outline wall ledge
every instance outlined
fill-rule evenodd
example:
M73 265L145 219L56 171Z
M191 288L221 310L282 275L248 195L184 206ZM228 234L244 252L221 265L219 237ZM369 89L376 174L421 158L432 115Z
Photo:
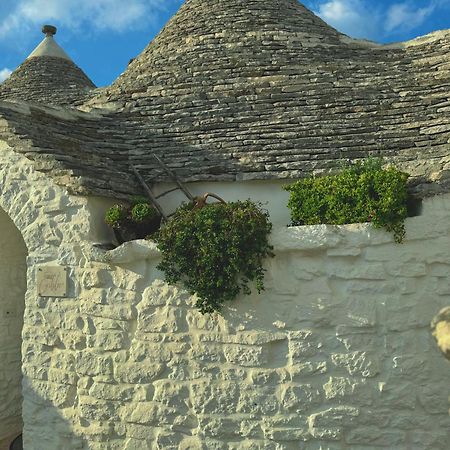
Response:
M323 225L305 226L285 227L274 230L271 235L271 243L274 247L275 252L323 250L343 246L363 246L370 242L374 244L393 242L393 238L389 233L375 229L368 223L345 225ZM136 240L127 242L112 250L107 251L94 247L89 248L88 259L92 261L116 265L127 264L144 260L151 260L160 259L160 253L155 242L146 240Z
M393 234L381 229L375 229L371 223L360 223L358 224L336 225L320 225L285 227L278 227L272 231L271 240L275 253L311 251L325 251L329 249L358 248L394 243ZM450 231L449 210L449 195L442 198L436 198L427 202L427 210L420 216L408 218L405 223L406 227L406 233L405 244L412 241L425 240L447 235ZM144 260L160 260L160 254L155 242L144 240L137 240L125 243L113 250L107 251L91 246L86 256L88 260L116 265L127 264Z
M127 242L112 250L106 251L92 246L89 250L87 256L90 261L98 262L115 265L127 264L144 260L150 260L160 258L160 251L158 250L155 242L147 240L135 240Z

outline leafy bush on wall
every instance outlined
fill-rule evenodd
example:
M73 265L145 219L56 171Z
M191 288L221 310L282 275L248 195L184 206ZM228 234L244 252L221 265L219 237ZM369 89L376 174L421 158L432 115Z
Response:
M166 276L166 281L173 284L180 281L192 294L196 293L198 297L197 306L202 313L210 313L221 309L224 303L233 299L241 292L250 294L249 282L254 281L258 292L264 289L264 271L262 264L264 258L273 254L268 239L272 226L268 218L268 213L255 203L249 200L225 204L221 203L210 204L196 209L193 204L181 206L158 234L156 240L163 257L158 267Z
M407 216L407 184L408 175L392 167L382 169L382 161L377 159L370 159L363 162L356 162L336 175L306 178L284 187L290 194L288 206L291 211L292 225L337 224L335 225L365 222L372 222L375 227L382 227L389 231L394 233L394 237L397 242L402 242L405 235L404 221Z

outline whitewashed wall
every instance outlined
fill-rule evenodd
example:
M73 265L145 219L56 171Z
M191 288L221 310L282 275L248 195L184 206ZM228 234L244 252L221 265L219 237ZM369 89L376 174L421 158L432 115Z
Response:
M84 430L92 448L103 448L105 436L109 436L108 448L143 449L366 449L439 450L448 448L450 425L447 400L450 389L450 366L440 354L430 334L429 323L439 309L449 303L450 233L450 199L449 195L426 200L422 216L407 220L407 242L398 246L390 235L366 225L276 228L273 235L276 257L267 262L266 292L260 296L242 297L225 309L224 316L202 316L193 307L193 300L182 289L165 285L155 267L160 258L154 247L142 241L128 244L112 252L94 257L111 265L94 265L86 274L82 304L94 316L87 324L90 370L74 366L84 379L79 391L79 411L89 425Z
M180 288L166 285L156 267L160 257L153 245L139 240L108 253L92 247L92 241L109 240L101 221L101 200L73 198L33 171L31 165L0 144L0 204L20 230L28 249L28 278L23 345L25 449L30 450L90 449L95 450L183 449L370 450L381 448L400 450L447 450L450 426L447 399L449 391L450 367L437 349L429 331L429 323L440 308L449 304L450 230L450 195L425 201L423 216L407 219L407 242L398 246L386 232L373 230L369 225L333 227L327 226L287 228L277 224L273 234L276 258L267 261L266 293L240 298L224 310L224 316L202 316L193 306L193 300ZM35 287L35 270L41 264L57 264L69 268L69 295L65 298L38 297ZM245 191L241 198L252 197Z
M4 438L20 433L22 428L22 403L21 384L22 380L21 367L21 335L23 323L23 315L25 304L26 278L26 263L27 249L19 232L4 211L0 209L0 247L1 251L0 264L0 441Z
M226 202L241 200L245 200L249 198L254 201L259 202L270 212L272 223L276 226L282 227L290 224L290 212L287 206L289 198L289 193L282 188L290 182L283 180L275 180L265 181L222 182L212 183L203 182L189 183L186 185L194 196L200 196L207 192L211 192L221 196ZM179 206L181 202L188 200L181 191L176 191L164 197L160 200L166 212L169 213L175 210ZM174 187L174 184L160 184L154 187L154 191L155 195L165 192ZM217 200L211 199L207 202L214 202Z
M69 284L69 296L65 298L42 298L37 295L36 284L36 270L43 265L61 265L69 269L70 278L76 278L74 274L83 263L82 247L84 242L92 242L90 216L86 199L70 197L64 190L52 185L44 175L35 171L29 161L15 153L4 143L0 141L0 207L14 223L17 232L14 238L16 243L20 231L28 252L26 260L27 274L27 290L25 294L24 324L21 343L19 330L15 327L16 349L22 344L22 389L23 399L24 449L55 450L81 448L83 440L73 432L73 414L75 402L74 394L76 375L63 365L65 354L83 347L84 334L72 320L77 310L77 303L74 283ZM2 279L12 268L4 252L4 233L11 229L12 224L2 219L0 231L2 245L0 271ZM13 384L5 379L0 379L0 397L6 397L8 390L16 390L17 379ZM17 286L0 284L0 299L7 292L23 287L23 281L18 282ZM0 342L1 349L5 344L3 338ZM20 270L16 275L20 281ZM8 239L9 246L14 243Z

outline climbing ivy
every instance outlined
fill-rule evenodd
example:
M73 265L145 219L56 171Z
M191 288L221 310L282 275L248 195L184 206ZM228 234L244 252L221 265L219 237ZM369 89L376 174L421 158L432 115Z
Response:
M210 204L198 209L192 204L186 204L180 207L168 222L155 237L163 258L158 268L165 273L167 282L173 284L181 281L192 294L196 293L198 297L196 305L202 313L209 313L220 310L225 302L233 300L241 291L246 294L252 293L248 283L254 281L258 293L263 290L264 271L262 264L265 257L272 256L272 248L268 240L272 226L269 220L268 212L262 209L260 205L247 200L225 204L221 203Z
M396 242L402 242L405 235L404 221L407 216L407 184L408 174L402 172L393 167L383 169L381 159L369 159L362 162L356 162L345 168L338 175L306 178L284 187L290 194L288 206L291 210L292 225L337 224L344 224L364 222L372 222L375 227L383 227L388 231L393 232Z

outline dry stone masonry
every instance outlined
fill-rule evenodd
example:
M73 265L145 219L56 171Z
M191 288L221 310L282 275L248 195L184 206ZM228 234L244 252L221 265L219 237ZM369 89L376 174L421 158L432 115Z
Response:
M49 105L62 105L69 106L84 96L95 87L82 71L71 61L50 56L34 57L25 61L0 87L0 100L21 100L36 103L41 103ZM60 80L60 86L56 85L54 80Z
M53 37L56 33L56 27L46 25L41 29L46 36L42 42L30 55L22 65L18 67L6 81L0 85L0 100L19 100L50 105L63 105L68 106L82 101L95 86L83 71L78 67L55 41Z
M450 165L449 30L393 46L357 41L340 34L294 0L187 0L171 21L112 86L98 90L53 41L53 27L45 27L46 39L0 89L0 329L2 363L0 371L0 442L20 421L20 386L22 382L24 449L29 450L356 450L449 450L450 420L448 413L449 369L428 328L432 318L450 302ZM215 191L229 201L248 198L266 201L274 224L272 239L276 256L266 262L266 292L230 302L221 315L201 315L194 307L195 299L178 286L169 286L156 268L161 257L153 242L136 240L109 251L113 237L103 222L104 211L117 200L140 192L130 166L136 166L146 179L165 181L155 170L153 152L159 155L198 194ZM288 212L281 180L337 170L342 160L364 158L377 154L411 173L411 191L424 198L422 215L407 219L405 244L394 244L391 234L373 229L370 224L287 228ZM37 290L37 273L48 266L68 274L64 295ZM448 312L443 311L433 323L435 336L444 352L448 352ZM173 209L178 203L173 196L164 207Z
M43 174L35 171L30 161L14 152L0 141L0 203L2 223L1 235L10 238L2 246L1 297L0 312L3 321L8 321L8 339L2 339L2 353L3 357L9 343L8 357L12 364L3 366L6 361L2 359L1 392L11 398L8 409L2 404L0 411L2 423L11 425L10 429L0 428L0 440L20 428L21 424L15 413L20 413L21 405L19 387L22 383L23 406L22 417L24 424L24 448L40 450L75 449L71 444L72 435L71 426L62 420L59 408L63 404L50 400L41 393L54 390L54 395L62 397L68 394L69 383L64 391L61 387L74 376L56 363L57 354L84 338L70 319L74 306L75 286L70 286L69 298L47 299L38 296L36 286L36 271L40 265L64 265L72 275L80 264L81 253L80 248L81 242L89 242L96 237L89 234L90 216L87 209L87 199L70 197L60 188L49 185L48 180ZM27 289L23 299L19 295L19 290L25 286L21 276L25 265L27 269ZM19 348L22 343L22 380L17 369L17 362L21 357ZM63 342L58 337L61 327L67 330ZM7 318L7 311L15 311L17 318ZM51 380L63 380L62 386L53 385ZM8 273L14 274L14 278L4 281ZM16 417L15 422L7 422L10 417ZM4 223L4 212L10 219ZM57 442L52 442L51 438L55 433ZM55 366L48 365L54 358ZM20 330L22 330L22 342L20 342ZM25 303L25 313L21 309Z
M160 256L151 242L136 241L107 252L91 245L99 238L99 200L72 197L59 188L49 186L46 177L33 169L33 164L4 145L1 149L1 206L21 232L28 249L28 281L22 345L24 443L27 450L58 449L298 449L373 450L377 448L446 450L449 438L448 393L448 364L441 356L428 330L431 317L448 303L449 288L450 200L448 194L425 200L423 215L407 220L407 240L402 246L394 243L390 234L372 229L370 225L298 227L273 231L276 258L267 261L266 293L240 298L219 316L202 316L194 307L194 299L178 287L168 286L155 268ZM50 298L37 296L35 270L42 265L60 265L69 269L69 292L66 298Z
M27 449L236 449L416 449L445 450L448 444L450 419L448 415L448 365L437 349L428 330L431 316L448 302L450 199L448 195L425 201L424 215L407 220L408 240L402 245L395 244L388 233L373 230L369 225L300 227L275 231L273 238L277 258L267 261L266 293L239 299L224 311L224 316L202 316L194 307L194 299L181 289L167 285L155 269L159 257L153 243L138 240L107 253L80 241L77 246L55 240L38 262L56 262L71 267L71 298L37 298L32 283L28 288L24 335L25 441ZM65 218L72 214L77 204L57 190L61 211L42 209ZM90 232L82 228L73 235L86 239Z
M450 82L449 58L450 32L444 31L394 46L355 41L336 31L295 0L187 0L176 15L112 86L77 97L67 96L74 104L91 113L91 121L73 120L70 125L71 133L52 133L52 118L40 113L30 121L27 115L10 114L7 105L0 105L0 115L7 118L10 128L20 130L23 151L38 163L59 164L47 173L58 178L62 171L66 178L71 176L74 192L110 196L111 192L131 196L139 189L129 167L135 164L148 179L158 175L152 153L156 153L185 180L221 181L279 179L291 179L335 170L339 160L363 158L379 154L412 174L412 184L421 195L446 191L448 187L448 142L450 138L448 86ZM24 99L36 100L40 93L39 83L33 81L41 70L33 65L55 64L49 57L32 58L3 85L20 98L18 92L37 91ZM56 79L56 88L72 85L67 68ZM58 95L40 100L52 104L65 104ZM83 159L87 154L100 160L95 166ZM13 142L10 132L2 132L3 139ZM100 163L107 151L108 164ZM91 124L101 133L92 133ZM68 63L61 57L58 65Z

